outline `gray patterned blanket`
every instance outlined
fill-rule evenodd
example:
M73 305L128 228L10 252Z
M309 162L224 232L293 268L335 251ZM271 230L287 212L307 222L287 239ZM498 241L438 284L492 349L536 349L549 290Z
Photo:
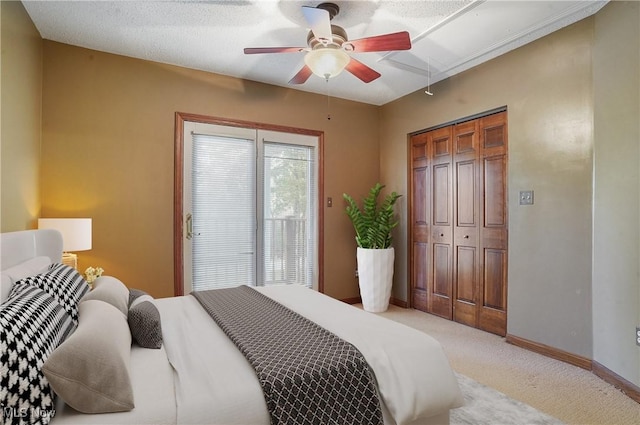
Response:
M279 303L247 286L195 292L191 293L245 356L255 370L263 390L267 407L271 416L271 424L290 424L381 425L383 420L373 372L360 352L351 344Z

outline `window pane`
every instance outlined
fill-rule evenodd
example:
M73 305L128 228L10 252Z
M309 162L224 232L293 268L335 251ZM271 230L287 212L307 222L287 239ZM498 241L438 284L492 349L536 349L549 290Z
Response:
M264 177L263 184L264 196L263 265L265 285L276 284L299 284L312 287L313 283L315 256L315 202L316 196L315 173L315 151L313 147L264 142Z

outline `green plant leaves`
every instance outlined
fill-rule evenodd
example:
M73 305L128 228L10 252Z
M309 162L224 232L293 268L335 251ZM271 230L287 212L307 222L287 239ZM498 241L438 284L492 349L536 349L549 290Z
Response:
M344 192L343 197L347 202L346 212L353 224L356 234L355 238L359 247L370 249L384 249L390 247L392 241L391 232L393 228L397 226L398 221L394 219L394 205L398 198L402 196L394 192L386 196L381 205L378 205L378 197L380 193L385 186L378 183L369 191L368 195L363 201L363 208L361 209L353 198Z

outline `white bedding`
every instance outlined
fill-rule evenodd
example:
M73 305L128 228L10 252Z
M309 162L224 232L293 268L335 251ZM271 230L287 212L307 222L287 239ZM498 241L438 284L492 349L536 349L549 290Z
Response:
M212 424L224 425L241 424L257 425L270 423L261 389L252 368L243 356L192 296L155 300L162 319L164 346L159 350L132 347L130 369L136 408L129 412L89 415L78 413L58 399L52 424ZM355 308L303 287L288 286L257 288L263 293L357 346L374 371L380 392L385 425L409 425L448 424L449 410L462 405L463 400L454 375L439 343L424 333ZM25 273L37 272L41 267L39 256L45 256L52 262L60 261L63 242L59 233L47 230L4 233L0 238L2 274L2 292L7 294L14 281Z
M168 361L164 347L158 350L142 348L134 345L131 351L131 379L133 386L135 409L128 412L89 415L78 412L67 405L58 397L56 407L56 413L50 424L71 424L78 425L101 424L105 425L128 424L146 424L163 425L176 424L176 408L174 386L174 372Z
M163 351L135 348L132 353L132 366L136 408L130 412L89 416L75 413L66 406L58 411L53 424L67 423L80 424L171 423L170 417L178 424L269 424L269 417L260 386L250 365L243 356L192 296L155 300L162 318L164 345ZM456 380L439 343L427 335L405 326L360 310L303 287L258 287L261 292L312 320L353 344L360 350L374 370L382 399L386 424L434 423L447 423L449 409L462 405L462 398ZM165 351L174 376L169 376L166 362L159 355ZM172 380L176 403L172 403L172 392L162 387Z
M316 292L303 287L281 287L258 288L261 292L334 333L358 348L374 371L383 403L397 424L406 424L419 419L438 415L451 409L462 406L463 400L456 379L440 344L433 338L414 329L353 307Z
M269 424L269 417L262 391L252 367L206 312L194 297L187 296L178 298L156 300L162 318L163 334L168 357L175 371L175 383L178 424Z

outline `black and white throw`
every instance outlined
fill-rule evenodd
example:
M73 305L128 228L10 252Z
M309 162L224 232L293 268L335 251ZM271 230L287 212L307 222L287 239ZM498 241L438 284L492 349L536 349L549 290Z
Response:
M42 365L54 349L74 331L75 327L70 316L52 295L37 287L24 283L17 283L14 287L11 296L0 307L0 423L8 425L21 425L25 424L46 425L55 414L55 395L48 381L42 371Z
M18 282L38 287L49 294L67 311L71 317L75 326L78 324L78 304L83 297L90 291L89 285L80 273L73 267L60 263L55 263L49 266L48 270L42 273L24 278Z
M250 287L241 287L194 292L192 294L245 356L254 369L262 387L272 424L320 424L381 425L383 420L373 372L361 353L351 344L318 325Z

